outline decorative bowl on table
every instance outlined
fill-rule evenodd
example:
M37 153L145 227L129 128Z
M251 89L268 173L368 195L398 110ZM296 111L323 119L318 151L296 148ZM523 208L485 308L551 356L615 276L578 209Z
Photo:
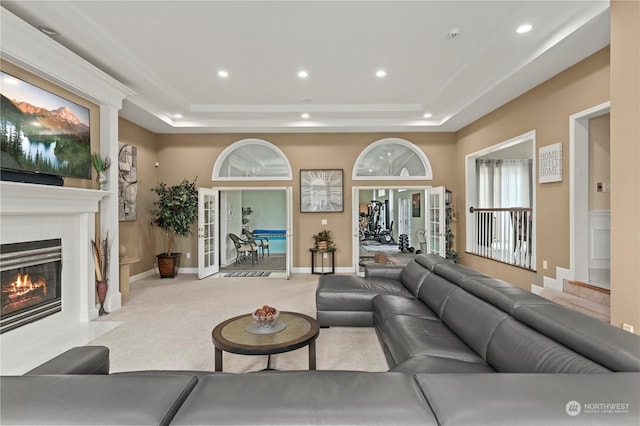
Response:
M280 312L276 309L265 304L264 306L256 310L252 313L252 317L257 326L261 328L273 328L277 323Z

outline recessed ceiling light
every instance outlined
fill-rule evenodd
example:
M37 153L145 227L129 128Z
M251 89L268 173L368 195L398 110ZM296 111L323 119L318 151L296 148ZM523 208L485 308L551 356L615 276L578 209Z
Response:
M432 114L430 113L426 113L422 116L425 118L431 118L432 116Z
M379 77L385 77L387 73L386 72L385 70L379 70L376 72L376 76Z
M179 118L183 118L183 115L179 113L175 113L177 114L174 114L174 118L181 119Z
M224 78L228 77L229 75L229 73L225 70L222 70L218 71L218 76Z
M307 113L302 113L301 116L301 118L306 119L310 117L311 116Z
M57 31L50 28L44 27L39 27L39 30L45 34L49 36L58 36L59 34Z
M307 78L308 76L308 72L303 70L302 70L300 71L299 71L297 75L298 75L299 78Z
M532 30L532 25L528 24L523 24L517 28L516 32L520 34L526 33Z

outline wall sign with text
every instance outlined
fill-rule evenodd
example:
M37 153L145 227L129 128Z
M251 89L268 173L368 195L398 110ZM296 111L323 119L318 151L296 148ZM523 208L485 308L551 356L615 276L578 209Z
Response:
M562 142L550 145L539 148L538 168L539 176L539 183L559 182L562 181Z

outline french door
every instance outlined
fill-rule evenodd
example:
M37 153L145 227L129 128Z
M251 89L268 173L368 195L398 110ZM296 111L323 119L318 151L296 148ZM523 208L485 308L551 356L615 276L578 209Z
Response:
M425 193L426 197L426 210L425 223L427 246L427 252L440 255L445 258L446 254L446 227L445 204L445 192L446 188L443 186L426 189Z
M202 279L219 271L219 258L218 253L219 235L217 219L218 215L218 191L213 189L205 188L198 188L199 199L198 208L199 209L198 218L198 278Z

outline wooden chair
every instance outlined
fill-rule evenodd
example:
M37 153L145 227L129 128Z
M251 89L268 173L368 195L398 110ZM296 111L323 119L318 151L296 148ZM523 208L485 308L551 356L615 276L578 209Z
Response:
M247 239L247 241L251 242L261 249L262 257L263 259L265 250L266 248L267 252L268 257L270 253L269 250L269 241L267 237L263 237L257 238L254 235L251 231L245 229L243 232Z
M235 263L236 265L248 256L251 256L252 266L257 262L258 256L258 250L256 244L249 241L240 239L236 234L230 233L229 232L228 236L233 242L237 252L236 262Z

